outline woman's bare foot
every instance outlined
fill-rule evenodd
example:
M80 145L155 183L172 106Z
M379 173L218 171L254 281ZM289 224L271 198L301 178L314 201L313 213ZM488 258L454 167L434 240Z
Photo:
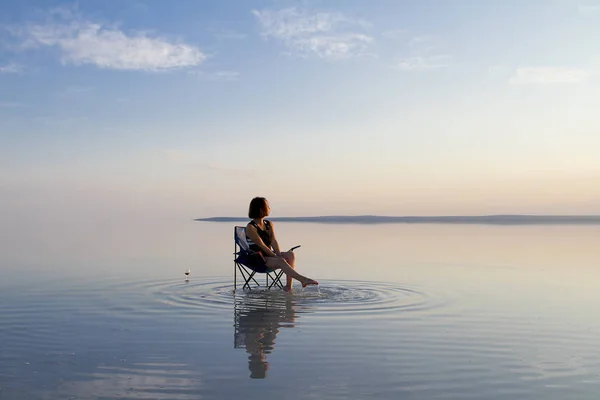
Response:
M319 283L313 279L307 278L307 279L301 282L303 288L309 285L318 285Z

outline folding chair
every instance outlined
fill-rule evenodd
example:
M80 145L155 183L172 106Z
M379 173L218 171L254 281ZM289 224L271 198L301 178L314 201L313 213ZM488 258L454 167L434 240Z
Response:
M254 282L257 286L261 286L255 278L255 273L264 273L266 280L266 288L270 289L275 286L283 289L283 285L281 279L283 272L282 270L273 270L267 267L264 271L260 270L255 270L252 266L248 265L247 258L254 253L249 246L246 237L246 228L241 226L234 226L234 292L237 288L237 272L239 271L243 278L244 282L242 289L251 289L251 283ZM298 245L288 251L292 251L300 246Z

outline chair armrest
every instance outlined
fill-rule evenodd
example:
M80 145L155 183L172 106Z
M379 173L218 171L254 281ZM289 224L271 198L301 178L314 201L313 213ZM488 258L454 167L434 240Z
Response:
M288 251L295 251L293 250L302 246L300 245L296 245L298 246L295 246L289 249Z

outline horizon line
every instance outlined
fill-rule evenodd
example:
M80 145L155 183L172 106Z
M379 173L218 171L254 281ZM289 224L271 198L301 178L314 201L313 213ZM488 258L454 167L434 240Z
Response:
M492 215L460 216L390 216L368 215L337 215L315 216L283 217L273 217L268 219L275 221L286 222L340 223L355 223L366 224L389 223L453 223L458 224L462 223L497 224L600 224L600 215L550 215L514 214L494 214ZM207 222L232 222L249 221L251 218L243 217L208 217L204 218L195 218L194 221Z

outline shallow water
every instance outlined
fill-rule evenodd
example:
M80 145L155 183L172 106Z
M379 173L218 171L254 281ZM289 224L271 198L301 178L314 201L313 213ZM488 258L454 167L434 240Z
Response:
M481 399L597 399L600 388L600 320L600 253L596 250L600 226L375 225L332 225L278 223L279 241L288 246L303 244L297 251L299 271L320 281L319 288L295 288L294 293L258 290L233 292L232 225L185 221L151 229L147 226L77 226L44 232L23 230L2 251L0 304L0 399L187 399L210 398L284 398ZM190 281L183 280L186 268L192 269Z

